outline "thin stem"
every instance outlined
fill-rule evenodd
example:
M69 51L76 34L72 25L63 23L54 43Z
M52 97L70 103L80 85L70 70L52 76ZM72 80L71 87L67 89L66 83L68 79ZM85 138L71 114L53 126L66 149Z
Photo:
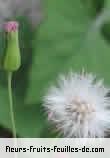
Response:
M12 84L11 86L12 78L12 72L8 72L8 88L9 100L10 110L10 114L12 126L13 138L16 138L16 132L15 119L14 114L13 103L12 90Z
M15 138L14 141L14 147L17 147L17 138L16 140L17 136L16 138L16 132L15 119L14 113L13 104L12 89L12 72L8 72L8 87L9 101L10 111L10 115L11 119L12 127L13 138ZM16 151L14 154L14 158L18 158Z

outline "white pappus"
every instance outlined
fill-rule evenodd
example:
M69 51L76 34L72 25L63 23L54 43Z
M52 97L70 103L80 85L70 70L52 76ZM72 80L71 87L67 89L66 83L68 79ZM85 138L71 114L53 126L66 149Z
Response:
M94 75L93 74L81 73L72 73L72 72L67 75L68 76L64 75L60 76L59 80L57 85L55 87L54 85L50 87L47 93L44 97L43 104L48 114L50 120L55 124L58 129L63 135L65 137L74 138L101 138L105 136L105 132L109 131L110 125L110 109L109 111L110 103L110 98L106 96L109 91L109 89L104 86L102 80L98 81Z

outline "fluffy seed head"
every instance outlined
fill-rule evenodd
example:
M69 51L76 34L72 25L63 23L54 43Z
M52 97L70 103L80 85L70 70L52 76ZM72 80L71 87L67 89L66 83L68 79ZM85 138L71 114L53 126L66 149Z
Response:
M104 137L105 133L110 127L110 113L109 109L110 101L109 97L107 97L107 93L110 91L105 87L104 88L103 82L102 80L98 81L97 81L95 76L91 74L83 74L71 73L67 75L69 76L61 76L58 82L58 86L51 86L46 96L44 96L44 106L47 112L48 112L49 120L53 121L60 132L66 137L82 137L87 138Z

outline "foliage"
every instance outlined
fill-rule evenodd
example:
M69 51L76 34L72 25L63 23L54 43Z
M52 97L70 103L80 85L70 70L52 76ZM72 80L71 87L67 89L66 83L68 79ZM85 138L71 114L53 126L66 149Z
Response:
M49 86L56 81L59 74L62 73L66 73L72 69L74 71L81 71L83 68L87 71L96 73L100 77L104 78L106 84L110 84L110 80L109 67L110 52L109 39L110 41L109 33L110 35L109 27L105 27L105 25L109 26L109 20L101 24L101 27L97 27L98 15L103 14L103 7L106 11L109 7L110 3L106 2L105 9L103 1L95 0L97 1L87 0L64 0L56 1L46 0L45 5L45 18L42 24L33 31L31 27L24 17L17 18L20 22L20 40L22 59L22 65L19 71L15 73L13 79L14 101L16 118L16 122L17 132L20 137L50 137L55 136L51 125L47 123L46 118L42 104L42 100ZM0 116L0 123L6 127L11 129L11 125L9 113L7 86L6 76L5 72L1 71L0 80L0 101L1 105ZM1 48L1 57L3 54L3 39L4 37L2 33L0 42Z

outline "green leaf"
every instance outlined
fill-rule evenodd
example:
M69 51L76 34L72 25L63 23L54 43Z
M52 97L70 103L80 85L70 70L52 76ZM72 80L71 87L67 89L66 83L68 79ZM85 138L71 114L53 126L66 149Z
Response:
M14 99L14 103L15 121L16 123L17 133L19 137L41 137L42 135L45 136L43 133L44 130L48 130L47 127L45 117L43 114L43 110L42 110L40 105L28 106L23 104L23 102L20 102L15 96ZM0 119L0 124L4 125L4 127L11 129L12 127L10 115L10 112L8 98L8 94L7 89L0 86Z
M38 31L36 37L35 55L30 72L29 85L27 90L26 103L35 103L41 101L42 97L45 93L45 92L48 87L57 77L59 73L63 71L66 64L72 60L70 59L77 55L82 47L89 28L91 25L91 19L88 15L88 10L83 4L80 0L70 0L68 4L68 0L55 1L47 0L46 2L47 6L45 6L47 15L45 20Z
M26 103L35 103L41 101L47 90L50 85L55 82L59 74L69 72L72 68L74 72L78 71L82 71L83 68L89 72L96 73L97 76L104 78L107 83L110 83L109 66L110 52L109 54L110 48L106 41L104 41L103 37L100 32L96 27L97 19L98 18L94 19L88 16L88 8L86 8L80 0L71 0L69 3L65 0L58 2L52 2L48 0L47 17L45 21L41 26L38 34L36 40L37 45L35 48L35 54L34 61L30 70L30 74L29 83L26 99Z
M74 72L79 71L84 68L86 72L91 72L96 75L99 79L104 79L106 85L110 86L110 73L109 69L110 65L110 47L108 43L103 39L100 33L101 32L97 32L93 31L95 32L90 32L89 36L85 41L85 43L80 51L79 51L78 55L72 58L65 67L65 70L68 67L72 67Z
M100 13L104 6L104 4L105 0L83 0L84 4L87 6L90 13L90 15L96 16L96 15Z

